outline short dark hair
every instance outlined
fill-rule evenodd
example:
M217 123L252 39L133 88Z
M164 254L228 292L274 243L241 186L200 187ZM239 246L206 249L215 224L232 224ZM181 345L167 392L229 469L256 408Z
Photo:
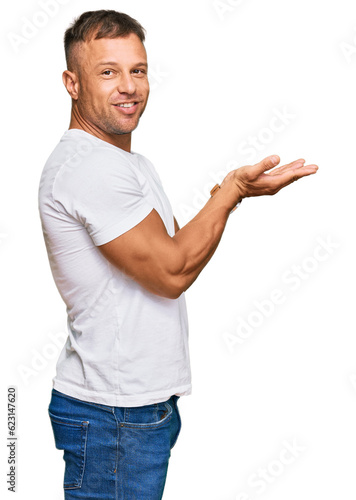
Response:
M133 33L138 36L142 43L145 41L145 31L139 22L128 15L114 10L98 10L85 12L75 19L66 31L64 37L65 55L68 69L72 71L74 63L73 57L73 47L79 42L85 42L92 39L125 37Z

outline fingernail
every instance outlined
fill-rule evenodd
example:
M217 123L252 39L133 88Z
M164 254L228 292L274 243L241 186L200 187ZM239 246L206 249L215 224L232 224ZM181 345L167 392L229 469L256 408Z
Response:
M274 165L277 165L279 161L279 157L275 155L271 157L271 160Z

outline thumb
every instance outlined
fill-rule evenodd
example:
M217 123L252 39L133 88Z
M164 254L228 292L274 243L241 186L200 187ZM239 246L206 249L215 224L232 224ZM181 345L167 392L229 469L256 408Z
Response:
M261 161L258 163L254 165L254 170L257 176L268 170L269 170L276 166L280 161L280 159L278 155L272 155L270 156L265 158Z

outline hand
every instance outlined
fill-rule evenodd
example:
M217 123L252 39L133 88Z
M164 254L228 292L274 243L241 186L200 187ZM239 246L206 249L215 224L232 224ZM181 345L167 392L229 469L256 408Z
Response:
M296 160L289 164L276 168L267 174L265 172L276 166L280 161L279 156L270 156L255 165L245 166L231 172L226 176L221 186L228 181L234 183L238 190L239 194L239 200L248 197L267 195L274 195L282 188L303 177L316 173L319 167L315 165L304 165L305 161L302 159Z

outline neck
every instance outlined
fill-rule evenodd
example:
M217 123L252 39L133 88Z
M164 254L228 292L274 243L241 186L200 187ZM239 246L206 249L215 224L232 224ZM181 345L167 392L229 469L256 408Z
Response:
M75 113L75 107L72 111L69 129L79 129L84 131L94 136L119 148L127 152L131 152L131 131L130 133L118 135L119 134L110 134L105 132L94 125L89 123L83 119L81 117L78 113Z

